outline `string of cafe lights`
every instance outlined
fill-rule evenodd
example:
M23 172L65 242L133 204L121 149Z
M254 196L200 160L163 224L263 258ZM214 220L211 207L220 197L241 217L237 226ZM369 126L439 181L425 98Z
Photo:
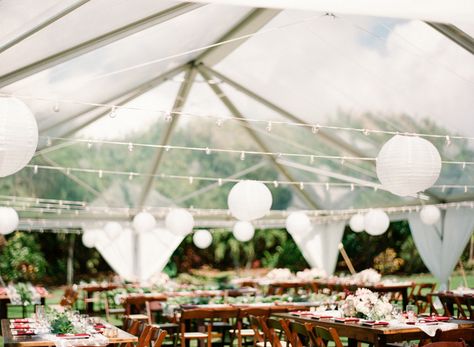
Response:
M223 115L213 114L203 114L186 112L178 110L172 110L172 111L141 107L121 105L109 103L103 103L87 102L71 99L63 99L0 92L0 97L13 97L24 100L31 100L51 102L53 105L52 109L58 113L60 109L60 104L64 103L103 108L109 110L109 117L113 118L117 117L118 112L122 110L152 113L159 115L164 121L169 122L176 116L180 116L202 119L210 119L214 121L217 127L222 127L227 121L245 122L265 125L266 131L271 132L275 126L284 126L304 128L310 130L314 135L318 134L320 130L343 131L361 133L367 136L371 134L399 135L414 136L437 139L443 139L448 147L454 140L464 140L473 141L474 137L449 134L439 134L390 130L369 128L363 128L333 125L317 123L304 123L298 122L247 117L242 117L230 114Z
M76 206L80 209L63 211L64 217L70 216L99 215L107 215L111 217L120 217L125 221L130 220L130 217L143 210L145 210L160 219L165 218L166 214L174 207L159 207L147 206L141 209L126 207L90 206L87 202L81 201L76 201L72 204ZM21 212L26 212L41 214L63 214L58 212L61 208L65 208L65 201L61 200L34 198L26 198L14 196L0 196L1 204L15 208ZM371 210L371 208L349 208L351 209L331 210L301 210L311 218L330 217L337 217L343 220L350 218L353 214L365 213ZM191 207L185 209L190 212L193 216L201 218L220 217L232 218L228 209L202 209ZM389 214L419 212L424 205L412 205L385 207L378 208ZM456 208L474 208L474 201L463 201L461 202L442 203L432 205L441 209ZM283 210L279 211L274 210L262 219L266 222L270 219L285 218L294 211ZM38 208L37 205L47 203L56 207L44 208Z
M170 179L186 181L191 184L197 181L217 182L219 186L228 183L238 183L244 179L201 176L181 175L177 175L161 173L162 174L143 173L127 171L121 171L97 169L68 167L60 166L36 165L27 164L26 168L33 169L33 173L37 174L40 169L47 170L59 171L68 175L74 173L81 173L94 174L101 178L107 175L124 176L131 180L137 177L152 177L160 179ZM284 180L255 180L264 184L272 185L277 189L280 185L287 186L296 186L303 191L306 186L319 187L323 187L327 190L334 188L349 188L352 192L356 188L363 188L372 189L375 191L379 190L379 186L375 183L368 185L356 183L336 182L299 181L299 182ZM440 185L433 185L432 188L437 188L443 191L447 189L463 189L465 193L474 188L474 184L444 184Z
M307 158L311 164L316 159L322 159L339 160L343 166L345 161L376 161L375 157L342 156L338 155L328 155L285 152L259 151L253 150L231 149L216 148L169 145L152 144L123 141L119 141L92 139L72 138L56 137L42 136L39 138L44 138L47 142L52 140L65 141L71 143L85 143L90 150L94 144L109 145L126 146L129 152L133 152L134 148L139 147L145 148L164 149L165 151L176 150L186 150L190 151L203 152L209 155L213 153L219 153L238 154L241 160L245 160L246 155L273 156L278 158L283 157L294 157ZM474 161L452 161L442 160L442 164L460 165L464 168L469 165L474 165Z

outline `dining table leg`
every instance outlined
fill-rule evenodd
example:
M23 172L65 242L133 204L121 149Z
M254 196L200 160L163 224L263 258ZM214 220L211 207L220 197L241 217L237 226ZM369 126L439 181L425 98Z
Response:
M7 309L7 301L9 300L0 300L0 319L4 319L8 318Z
M401 291L402 293L402 298L403 310L405 310L406 306L409 304L408 299L408 288L406 288Z

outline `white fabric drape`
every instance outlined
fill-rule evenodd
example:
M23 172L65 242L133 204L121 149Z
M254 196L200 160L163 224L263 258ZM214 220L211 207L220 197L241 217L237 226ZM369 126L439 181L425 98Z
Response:
M421 220L419 214L410 214L408 218L411 231L416 246L424 263L433 275L440 281L442 289L446 289L449 277L456 265L473 231L474 225L474 210L467 208L450 208L443 214L439 222L432 226L424 224Z
M306 260L312 268L324 269L327 275L333 274L336 267L339 251L338 246L342 239L345 225L344 221L335 223L325 224L314 224L312 230L304 234L298 233L290 233Z
M176 235L165 229L159 229L149 232L140 233L138 238L139 252L138 263L139 261L139 278L135 277L133 263L133 233L131 229L124 229L118 238L112 241L107 240L103 240L96 245L97 249L113 270L123 278L130 281L138 280L143 283L159 271L163 270L172 254L185 237Z

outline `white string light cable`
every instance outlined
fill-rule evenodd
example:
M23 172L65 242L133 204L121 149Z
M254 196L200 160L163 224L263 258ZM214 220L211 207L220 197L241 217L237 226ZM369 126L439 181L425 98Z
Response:
M45 170L60 171L68 175L72 173L81 173L94 174L101 178L105 175L126 176L130 181L137 177L152 177L160 179L171 179L188 181L189 185L197 181L217 182L219 186L228 183L237 183L243 181L243 179L200 176L182 175L175 175L163 173L159 174L143 173L127 171L120 171L97 169L56 166L38 165L33 165L29 164L25 167L32 169L35 174L40 169ZM297 182L284 180L255 180L264 184L272 185L276 188L281 185L292 186L298 186L302 191L306 186L319 187L324 187L327 191L331 188L348 188L352 191L356 188L367 188L378 192L378 187L355 183L301 181ZM474 184L442 184L434 185L430 188L438 188L444 191L447 189L462 189L466 192L474 188Z
M104 108L110 110L110 117L115 118L119 110L137 111L156 114L161 116L165 121L170 122L175 115L200 119L208 119L213 120L218 127L223 126L225 122L229 121L254 123L265 125L267 129L273 130L273 126L284 126L306 128L316 135L320 130L343 131L361 133L367 136L371 134L399 135L414 136L437 139L444 139L447 146L454 140L464 140L473 141L474 137L449 134L439 134L401 131L367 128L362 128L332 125L317 123L305 123L257 118L245 118L233 115L202 114L179 111L171 111L140 107L132 106L118 105L107 103L86 102L72 99L60 99L56 98L26 95L11 93L0 92L0 97L13 97L24 100L33 100L50 102L55 105L59 103L65 103Z
M254 150L231 149L204 147L181 146L173 145L165 145L141 143L122 141L103 140L93 139L89 139L40 136L42 138L51 140L66 141L72 143L80 143L87 144L89 149L95 144L101 144L123 146L127 147L128 151L132 152L136 147L160 149L164 149L165 151L176 150L184 150L200 152L209 155L213 153L222 153L235 154L239 155L241 160L245 159L246 155L270 156L278 158L285 157L296 157L308 159L311 164L317 159L339 160L343 166L345 161L376 161L376 157L366 157L348 156L332 155L310 154L305 153L283 152L260 151ZM460 165L464 168L467 166L474 165L474 161L451 161L443 160L442 163L452 165Z

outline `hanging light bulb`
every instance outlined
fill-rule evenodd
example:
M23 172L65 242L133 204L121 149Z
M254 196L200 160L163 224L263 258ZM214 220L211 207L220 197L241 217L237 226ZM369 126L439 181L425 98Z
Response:
M311 130L313 134L317 134L319 132L320 126L319 124L315 124L317 125L313 125L311 129Z
M223 120L222 118L218 118L216 121L216 125L219 127L221 127L223 124Z
M271 132L272 130L272 123L270 120L267 124L266 129L267 132Z
M243 160L241 161L245 160L245 153L243 150L240 155L240 160Z
M131 152L133 151L134 147L133 143L130 142L128 145L128 151Z
M101 170L99 170L98 174L99 178L102 178L103 176L103 171Z
M194 180L195 179L191 176L189 176L188 180L190 185L191 184L192 184Z
M363 134L366 136L368 136L370 133L371 132L367 129L363 129Z
M310 158L310 164L313 164L314 162L314 155L311 155Z
M445 139L446 145L447 146L449 146L451 143L451 139L449 135L446 135Z
M130 172L128 178L130 180L134 179L133 178L133 173Z
M91 149L93 145L92 142L89 141L87 144L88 149Z
M171 122L172 118L172 116L169 112L165 112L164 116L164 120L167 122Z
M300 190L304 190L304 183L302 182L300 182L299 185Z
M219 178L218 181L218 186L222 186L223 182L222 178Z
M34 165L34 174L37 174L38 172L38 165Z
M116 106L112 106L111 110L109 114L109 117L113 119L114 118L117 116L116 111Z
M165 146L165 150L167 153L170 149L170 146L168 145Z
M276 181L273 181L273 184L275 188L278 188L279 184L278 181L274 180Z
M211 154L211 151L209 147L206 147L205 152L208 156L209 155Z

